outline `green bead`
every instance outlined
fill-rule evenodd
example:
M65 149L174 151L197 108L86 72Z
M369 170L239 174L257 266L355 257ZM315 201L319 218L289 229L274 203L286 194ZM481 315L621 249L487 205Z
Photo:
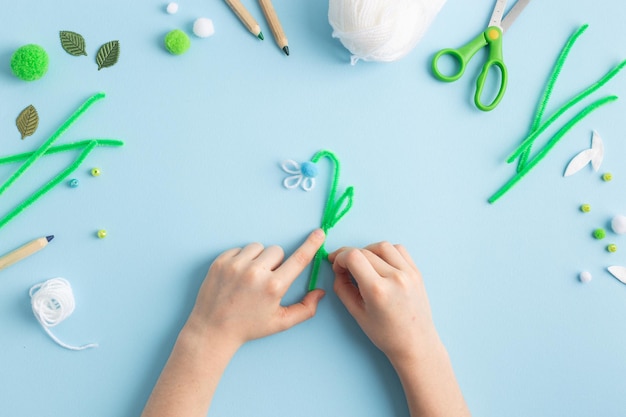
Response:
M613 253L617 251L617 245L615 244L609 244L607 247L607 251Z
M166 49L172 54L176 55L180 55L186 52L189 48L191 44L190 39L186 33L178 29L176 29L171 31L166 35L164 40Z
M97 177L101 175L101 170L98 168L93 168L91 171L91 175L95 177Z
M17 49L12 55L10 65L13 74L20 79L26 81L33 81L41 78L48 72L49 58L47 53L40 45L28 44Z
M585 204L581 205L580 209L582 212L587 213L591 211L591 206L588 204Z
M594 238L599 239L597 240L603 239L606 237L606 233L604 229L600 228L593 230L593 234Z
M107 231L103 229L99 230L98 230L97 234L98 238L103 239L107 236Z
M606 182L611 181L613 178L611 173L604 173L602 176L602 180Z

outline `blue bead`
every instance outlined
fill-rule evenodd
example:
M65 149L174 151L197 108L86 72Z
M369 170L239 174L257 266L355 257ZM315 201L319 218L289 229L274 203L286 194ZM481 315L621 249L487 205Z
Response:
M317 165L309 161L308 161L301 163L301 171L304 176L312 178L317 176L318 174L318 169Z
M79 183L80 182L76 179L72 179L69 181L69 185L71 188L75 188L78 187Z

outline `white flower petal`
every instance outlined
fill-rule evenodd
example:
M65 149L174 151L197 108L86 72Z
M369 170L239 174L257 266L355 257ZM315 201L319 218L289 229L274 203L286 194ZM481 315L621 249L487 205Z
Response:
M287 160L283 162L281 166L283 170L287 173L292 174L301 174L301 167L299 163L293 160Z
M565 177L575 174L577 172L587 165L592 159L596 150L588 149L581 152L572 159L568 165L564 174Z
M597 172L602 164L604 155L604 147L602 139L596 131L593 131L592 140L592 145L591 149L594 150L594 154L591 160L592 165L595 171Z
M610 266L609 268L608 266L608 271L616 278L623 283L626 284L626 267L620 266Z
M315 178L311 177L305 177L302 182L302 188L304 191L308 191L312 190L315 186Z
M300 175L296 175L290 176L285 178L283 182L284 187L288 189L292 189L298 187L301 183L303 179L303 177L300 173Z

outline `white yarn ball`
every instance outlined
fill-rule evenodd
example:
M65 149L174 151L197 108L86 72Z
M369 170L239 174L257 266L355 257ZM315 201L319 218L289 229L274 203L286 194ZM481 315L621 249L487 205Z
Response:
M211 19L202 17L195 20L193 27L193 33L197 36L201 38L205 38L213 35L215 32L213 23Z
M612 219L611 226L613 230L616 234L625 234L626 232L626 216L622 215L617 215Z
M167 13L170 14L174 14L178 12L179 6L176 2L169 2L166 8Z
M444 4L446 0L329 0L329 10L328 14L329 22L333 29L332 36L340 39L341 43L352 53L351 62L353 66L358 60L388 62L397 60L409 53L416 45L428 28Z

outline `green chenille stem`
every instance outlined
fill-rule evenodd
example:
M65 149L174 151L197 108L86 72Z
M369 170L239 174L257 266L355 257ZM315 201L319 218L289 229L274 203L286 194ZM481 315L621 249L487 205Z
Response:
M328 230L335 226L348 212L352 206L352 202L354 191L352 186L348 187L339 199L335 201L340 174L340 163L337 157L331 151L323 150L317 153L312 157L311 162L316 163L322 158L326 157L331 161L333 168L333 172L330 190L322 218L321 227L323 231L327 234ZM314 258L309 283L309 291L316 289L321 262L329 257L324 243L317 252Z
M544 158L547 154L571 128L590 113L602 106L618 99L617 96L609 96L602 99L600 99L587 106L558 131L544 147L539 152L539 153L528 162L521 171L520 171L513 177L492 196L488 200L489 203L494 203L516 184L520 180L536 165Z
M578 38L588 27L588 23L582 26L571 36L562 50L556 62L551 75L544 91L535 115L529 134L534 133L538 128L540 124L548 102L551 96L553 88L559 76L565 61L571 49ZM521 156L518 165L518 172L524 167L527 162L531 150L532 142Z
M562 115L573 106L577 104L581 101L600 88L619 73L626 65L626 60L619 64L599 80L580 93L564 105L552 116L544 123L533 131L518 147L508 158L506 162L511 163L519 156L530 151L532 145L539 135L545 131L549 127Z
M99 144L94 140L89 142L73 163L67 167L49 182L31 195L0 220L0 229L15 217L45 194L64 180L74 171L75 171L93 149Z
M100 139L94 138L72 143L53 146L46 151L44 155L50 155L66 151L85 148L90 142L96 141L98 147L119 147L124 145L124 142L114 139ZM25 160L32 156L35 152L25 152L27 153L16 154L4 157L0 157L0 164L6 164Z
M51 137L20 166L0 187L0 196L33 164L43 155L44 155L56 140L93 104L97 101L105 97L105 93L97 93L91 97L76 110L54 133Z

